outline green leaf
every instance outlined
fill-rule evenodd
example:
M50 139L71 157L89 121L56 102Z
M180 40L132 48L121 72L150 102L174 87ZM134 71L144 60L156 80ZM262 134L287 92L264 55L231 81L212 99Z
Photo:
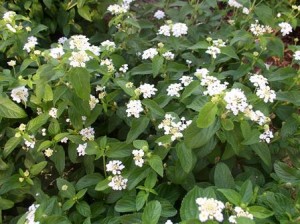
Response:
M249 218L243 217L238 217L236 218L237 224L255 224L255 222Z
M49 116L49 114L48 113L45 113L41 114L28 122L27 126L27 130L31 132L35 132L42 126L47 123Z
M201 41L199 42L194 45L188 48L191 50L203 49L207 49L209 47L209 43L205 41Z
M128 190L132 190L133 189L144 179L145 179L151 170L150 168L146 168L144 165L142 168L137 169L133 169L130 173L128 179L128 187L127 185Z
M0 95L0 117L9 118L14 118L12 119L21 118L27 117L27 115L25 111L11 100L9 98L5 97L2 95Z
M93 174L88 174L79 179L75 186L76 186L76 189L79 190L93 186L97 185L97 183L99 183L102 179L103 181L103 177L98 173L91 173Z
M270 38L267 45L267 49L269 49L271 53L272 56L277 56L281 58L282 59L284 55L284 46L283 42L280 38L274 37L272 38Z
M59 191L62 196L62 197L69 198L69 199L74 197L75 195L75 189L73 185L68 181L62 178L57 178L56 183L57 181L57 187Z
M162 159L157 155L151 155L151 156L148 160L149 164L153 170L157 172L162 178L163 174L163 166Z
M193 155L191 148L187 147L185 143L183 142L181 142L176 145L176 152L180 162L182 169L187 173L191 172L192 168L193 168L195 155Z
M300 170L293 168L290 167L286 164L282 162L276 162L274 165L274 170L277 175L283 182L295 184L299 184L300 182Z
M114 82L123 89L124 92L130 96L134 96L135 94L134 88L127 88L126 85L128 82L128 81L121 78L117 78L119 79L114 79Z
M65 152L63 147L59 145L56 145L55 147L55 151L51 157L50 156L51 161L53 161L55 167L59 174L62 174L65 168Z
M134 141L133 142L133 146L137 149L144 149L142 148L148 149L149 148L148 143L147 141L143 140L136 140Z
M53 100L53 93L52 89L50 85L47 84L43 87L45 88L44 90L44 94L43 101L48 102Z
M250 213L256 218L261 219L265 219L269 217L274 215L274 213L273 212L269 210L264 207L260 206L250 206L252 207L248 207L249 211L249 213Z
M222 47L221 49L221 53L226 55L232 58L240 60L239 59L239 58L235 51L235 49L231 46L225 46L227 47Z
M267 144L265 143L258 143L250 146L253 151L260 157L267 167L271 167L272 162L271 159L271 154Z
M218 111L218 109L217 105L212 102L208 102L203 106L199 112L198 118L197 121L197 126L200 128L206 128L213 124L213 123L215 120L216 115Z
M130 25L138 29L142 29L141 28L137 20L132 17L129 17L125 19L124 22L125 23Z
M167 71L170 72L184 72L188 71L188 67L186 65L175 62L169 62L167 66Z
M183 93L181 95L181 101L186 98L190 96L192 94L198 89L199 89L200 84L199 81L195 80L193 81L186 87L184 89Z
M157 115L161 117L163 117L165 113L164 114L164 110L153 100L149 99L143 99L142 102L142 104L148 108L149 108L150 111Z
M146 191L141 191L137 194L136 199L136 210L138 211L142 209L146 202L148 198L149 194L149 193L144 192Z
M210 127L201 129L196 126L196 122L194 120L192 123L185 131L184 134L184 141L188 147L189 147L192 149L198 148L206 144L219 129L220 127L220 123L217 119L214 124L209 126Z
M241 188L240 193L242 197L241 202L247 205L251 202L253 195L253 186L251 181L250 180L246 180L248 181L244 182Z
M273 19L274 18L272 9L266 5L264 4L260 4L260 5L255 7L254 13L258 16L259 20L263 22L263 24L268 24L272 26L274 24Z
M83 18L86 20L91 22L92 21L90 9L86 4L85 6L78 8L78 14Z
M88 71L84 68L73 68L68 72L69 78L69 80L75 90L76 94L81 98L85 100L89 100L90 96L91 89L90 84L90 75Z
M30 168L30 173L35 176L36 175L40 173L47 165L47 161L43 161L39 163L34 165Z
M152 74L153 70L152 69L152 63L145 63L141 64L137 66L130 70L131 75L139 75Z
M287 91L281 92L281 91L276 93L276 100L280 101L287 102L294 104L296 106L300 106L300 99L299 94L300 96L300 91L299 91L293 90L295 91Z
M22 138L20 137L13 137L9 139L5 144L3 152L3 157L6 158L18 145L22 142Z
M90 217L91 215L91 211L90 207L87 202L83 201L80 202L76 204L76 209L82 216L86 217Z
M142 215L142 220L144 224L157 224L160 217L162 208L160 202L155 200L154 201L150 201L146 206Z
M235 190L229 189L218 189L218 191L220 191L227 199L227 200L237 206L240 205L241 199L241 195L237 192Z
M159 56L155 56L152 61L152 67L153 77L156 77L159 73L163 65L164 59L163 57Z
M109 186L108 185L110 181L107 179L105 179L101 181L96 185L95 190L98 191L102 191L106 190Z
M232 120L230 119L221 119L221 124L224 129L225 130L229 131L234 129L234 124Z
M115 206L115 211L120 212L135 212L136 210L136 200L135 202L136 197L134 196L125 196L118 201L117 202Z
M12 208L14 206L14 202L10 200L2 198L1 196L0 199L0 210L6 210Z
M214 181L215 185L219 188L234 188L235 186L234 178L233 177L230 170L226 164L221 162L216 165L214 173Z
M144 132L148 125L150 121L150 119L149 118L145 116L141 116L140 118L132 120L132 124L127 136L126 143L130 143L137 138L138 138L138 136Z
M37 150L37 151L41 151L45 149L50 147L52 144L52 142L48 140L44 141L43 141L39 146Z

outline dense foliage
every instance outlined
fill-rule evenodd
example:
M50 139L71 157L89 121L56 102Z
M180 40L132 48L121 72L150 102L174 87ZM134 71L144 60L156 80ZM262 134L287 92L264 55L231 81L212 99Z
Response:
M90 0L4 0L0 9L0 67L0 203L1 223L33 224L68 223L134 224L179 223L185 224L208 223L271 224L300 222L300 161L299 96L300 71L299 22L300 7L295 0L193 0L139 1L125 0L117 2Z

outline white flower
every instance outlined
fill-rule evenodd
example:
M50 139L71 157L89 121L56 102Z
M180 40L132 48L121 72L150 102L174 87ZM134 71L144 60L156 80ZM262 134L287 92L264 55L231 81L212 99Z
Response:
M197 69L195 76L197 76L201 81L200 85L206 87L206 91L203 92L204 95L208 95L212 96L221 94L225 89L226 91L227 87L228 83L226 81L223 85L216 77L205 75L208 74L208 70L206 69Z
M276 94L274 90L271 90L269 86L264 86L264 87L257 89L256 94L259 98L263 99L265 103L270 102L274 102L274 99L276 99Z
M190 120L187 121L183 116L179 122L176 122L176 118L174 117L170 114L166 114L164 119L158 126L159 129L163 129L165 135L171 135L171 140L174 141L179 138L183 137L183 136L182 132L193 122Z
M101 60L100 65L102 66L106 66L108 71L109 72L111 73L115 71L115 67L114 67L112 59L103 59L105 60Z
M282 36L285 36L292 32L292 27L289 23L285 22L282 22L278 24L280 26L281 30Z
M254 86L257 87L261 88L266 86L268 85L268 81L264 76L256 74L252 75L251 76L249 79L251 83L253 83Z
M127 72L128 68L128 64L123 64L119 69L120 72L125 73Z
M49 54L52 58L57 59L61 58L64 53L65 53L62 47L57 47L55 48L51 48L50 50L50 54Z
M90 104L90 109L93 110L97 104L98 102L99 104L99 100L95 97L96 96L90 95L89 106Z
M234 215L231 215L228 220L229 220L230 223L237 223L236 218L241 217L249 218L249 219L253 220L253 215L248 212L249 211L245 211L240 207L236 206L234 209Z
M222 222L223 220L223 216L222 212L225 207L223 203L223 202L216 200L212 198L208 198L204 197L205 198L197 198L196 201L197 205L198 203L199 208L198 208L200 213L199 215L199 219L201 222L205 222L209 220L217 220L218 222Z
M178 37L180 37L187 34L188 28L186 24L182 23L176 23L172 25L172 32L173 36Z
M204 68L200 69L196 69L196 72L193 74L198 78L202 78L200 77L205 76L209 74L209 70L205 69L207 68Z
M122 5L114 4L112 5L108 5L110 6L106 9L110 12L112 13L110 14L117 15L122 14L127 12L129 9L128 5Z
M107 164L106 165L106 171L108 172L112 172L112 174L117 175L117 174L121 174L121 172L125 167L122 163L121 161L117 160L113 160L111 161Z
M25 50L29 53L32 51L30 50L34 50L35 46L38 44L37 39L36 37L32 36L30 36L29 38L28 36L27 43L24 45L23 50Z
M90 58L85 51L80 51L78 52L72 52L72 54L70 58L69 57L70 65L73 67L84 67L86 66L86 62L90 60Z
M142 104L140 100L131 100L127 103L126 107L127 105L126 113L127 111L127 117L134 116L135 118L139 118L140 117L140 113L144 111L143 110Z
M26 129L26 125L22 123L20 124L18 129L21 131L25 131Z
M142 59L144 60L149 59L153 59L158 53L157 49L155 48L150 48L148 49L144 51L143 50Z
M127 185L128 179L124 178L120 175L117 175L113 177L111 181L108 185L109 186L114 190L119 190L126 189Z
M100 47L92 45L93 46L90 46L87 50L91 51L94 55L99 56L100 56ZM91 56L90 58L92 58Z
M295 52L293 56L294 56L294 59L300 61L300 50L299 50Z
M241 89L235 88L233 88L233 89L225 94L225 95L224 99L227 104L226 107L226 109L231 110L234 115L236 115L240 112L244 112L247 107L248 107L247 100L247 99L244 93Z
M17 14L13 11L9 11L5 13L4 12L3 19L6 23L7 22L11 23L14 19L16 15Z
M158 33L158 34L166 36L169 36L167 37L171 36L171 27L168 25L164 25L160 27Z
M250 25L250 31L251 31L253 35L258 36L262 35L267 32L270 33L272 32L272 30L269 26L265 26L261 24L258 23L258 20L256 20L255 23Z
M189 76L183 76L178 80L180 80L183 86L187 86L193 81L193 77Z
M69 138L65 137L59 141L62 143L67 143L68 139Z
M167 89L167 95L169 96L173 96L180 97L180 95L179 91L183 89L184 88L180 85L182 84L177 83L173 83L175 84L170 84Z
M90 47L89 39L86 36L82 35L74 35L72 36L71 37L69 42L70 46L70 49L74 49L80 51L84 51L89 49Z
M94 140L94 135L95 133L94 128L90 127L86 128L85 128L80 131L80 135L82 136L82 140L85 141L87 140L92 141Z
M16 65L16 61L14 60L9 60L11 61L7 62L8 65L12 67Z
M239 8L243 7L244 6L235 0L228 0L228 5L232 7Z
M39 207L38 203L37 205L33 204L28 208L28 211L26 213L26 222L24 223L29 224L39 224L41 223L37 221L36 223L35 218L35 213L38 207Z
M49 115L53 118L57 118L57 113L58 109L56 108L51 108L49 112Z
M86 150L85 152L87 145L87 143L83 143L85 144L79 144L76 150L77 150L79 156L84 156L86 154Z
M15 27L14 27L10 24L6 24L6 26L11 32L15 33L18 31L15 29L19 27L15 25Z
M216 39L218 40L213 40L212 42L214 47L220 48L221 47L225 47L226 45L226 43L221 39Z
M245 7L243 9L243 13L247 15L250 13L249 9Z
M62 45L69 39L65 37L62 37L58 39L58 43Z
M205 51L208 55L209 54L214 58L216 58L218 54L222 53L221 52L219 48L214 46L209 46L207 50Z
M172 224L174 223L170 220L168 220L164 223L167 224Z
M261 141L266 141L264 142L270 143L270 141L274 136L272 131L267 128L259 137Z
M46 149L44 153L46 157L51 157L53 154L53 150L49 148L47 149Z
M149 84L145 83L146 84L140 85L140 87L138 88L143 95L144 98L151 98L153 94L153 96L154 96L157 90L154 86L153 84Z
M168 51L162 54L162 56L167 60L173 60L175 56L172 52Z
M116 44L112 41L106 40L107 41L103 41L101 44L101 46L105 48L105 50L110 50L111 51L115 50L116 46Z
M30 148L32 148L32 150L35 146L36 141L33 135L29 135L29 139L24 139L24 144L26 145L27 149Z
M134 159L133 157L136 166L142 167L144 163L144 161L143 157L145 153L144 152L141 148L140 150L133 150L132 153L134 155Z
M20 103L22 100L25 104L27 102L28 98L29 95L28 90L26 87L22 86L23 87L19 87L15 88L11 91L11 95L12 99L18 103Z
M154 15L155 18L159 19L159 20L164 18L165 17L165 13L163 11L159 10L157 10Z

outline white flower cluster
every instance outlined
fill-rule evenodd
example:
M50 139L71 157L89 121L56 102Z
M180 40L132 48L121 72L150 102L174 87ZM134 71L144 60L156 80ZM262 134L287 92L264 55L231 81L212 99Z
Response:
M119 190L126 189L128 179L127 179L122 176L121 177L121 172L125 167L120 160L113 160L106 164L106 171L111 172L112 172L112 174L116 176L112 177L111 182L107 185L109 186L114 190Z
M132 153L134 157L133 158L136 166L142 167L144 163L145 162L143 157L144 157L145 154L143 150L141 149L139 150L133 150Z
M53 107L54 108L51 108L49 112L49 116L53 118L57 118L57 115L58 109Z
M170 37L171 35L175 37L180 37L187 34L188 30L188 26L184 23L174 23L174 25L171 21L170 24L167 24L160 27L157 34L160 35L162 35Z
M205 222L211 220L215 220L219 222L222 222L224 218L222 212L225 207L225 206L223 203L223 202L216 200L212 198L201 197L196 199L196 203L198 204L199 214L199 219L201 222Z
M253 83L254 86L257 87L256 94L259 98L263 99L265 103L270 102L274 102L275 97L276 99L276 94L274 90L271 90L269 86L268 87L268 82L266 78L261 75L255 74L253 75L251 75L250 79L249 79L251 83Z
M175 55L171 52L169 51L166 52L161 55L167 60L174 60Z
M33 49L34 51L35 46L38 44L37 39L36 37L32 36L30 36L29 38L28 36L27 43L24 45L23 50L26 50L29 54Z
M176 118L170 114L165 114L165 118L162 121L158 126L159 129L163 129L165 135L171 135L171 140L174 141L177 139L182 138L183 136L182 132L193 122L190 120L186 120L183 116L178 123L177 121L176 123Z
M79 51L77 52L72 52L72 54L70 58L69 57L70 63L70 65L73 67L86 67L86 61L87 63L90 59L90 58L86 52L84 51Z
M87 143L83 143L85 144L79 144L76 150L77 150L79 156L83 156L87 153L86 152Z
M213 43L211 47L210 45L205 52L208 54L210 54L214 59L218 56L217 55L221 53L221 52L220 48L223 47L227 46L226 45L224 41L220 39L216 40L213 40L212 43Z
M135 118L139 118L140 117L140 113L144 111L143 110L142 104L140 100L131 100L127 103L126 107L127 105L126 113L127 111L127 117L134 116Z
M152 59L157 55L158 55L158 52L156 48L150 48L148 49L144 51L143 50L142 58L143 60Z
M154 86L155 85L151 84L146 83L141 85L140 86L138 89L143 95L144 98L150 98L155 95L157 90Z
M95 133L94 128L90 127L86 128L85 128L80 131L80 135L82 136L82 140L85 141L90 140L88 141L93 141L94 139L94 135Z
M278 24L281 29L282 36L285 36L292 32L292 26L288 23L286 22L282 22Z
M244 6L235 0L228 0L228 5L232 7L239 8L243 7Z
M245 211L240 207L236 206L234 209L234 215L231 215L228 220L231 223L237 223L236 218L241 217L249 218L249 219L253 220L253 215L248 212L249 211Z
M97 85L96 87L96 91L99 92L98 97L99 99L103 99L106 95L106 89L105 91L106 87L105 86L101 86Z
M193 81L193 77L189 76L183 76L178 80L180 80L182 85L186 87L187 86Z
M240 112L244 112L245 110L248 106L247 99L244 93L241 89L237 88L232 88L230 91L225 93L224 99L226 103L226 109L231 110L234 115L236 115Z
M123 14L129 11L130 7L130 3L134 1L132 0L123 0L123 1L120 5L118 4L109 5L109 7L107 9L110 13L114 15L118 15Z
M125 64L121 65L121 67L119 69L120 72L125 73L127 72L128 68L128 64Z
M107 41L103 41L101 44L102 47L106 50L110 51L114 51L116 49L116 45L113 41L105 40Z
M264 142L270 143L271 140L274 136L272 131L270 130L269 129L268 125L265 129L264 133L262 133L259 137L261 141L266 141Z
M60 44L59 46L55 48L51 48L50 51L49 55L53 58L56 59L60 59L65 53L62 46Z
M28 90L26 87L22 86L20 87L15 88L11 91L11 95L12 99L18 103L20 103L22 100L25 104L27 102L28 98L29 95Z
M94 96L90 94L89 105L90 106L90 110L93 110L97 104L98 102L99 104L99 100Z
M200 85L206 87L206 91L203 92L205 96L206 95L213 96L218 95L223 93L227 88L228 83L226 81L223 85L220 81L220 80L213 76L209 76L209 71L205 68L201 68L203 69L197 69L194 75L200 79L201 81Z
M35 220L35 213L38 207L39 207L38 203L37 205L33 204L28 208L28 211L26 213L26 224L40 224L40 222L36 221Z
M112 59L104 59L100 61L100 65L103 66L105 66L107 69L109 73L113 73L115 70L115 69Z
M15 18L17 14L13 11L9 11L5 13L4 12L3 19L6 24L6 26L11 32L15 33L18 31L16 30L21 30L23 28L22 25L16 25L15 22Z
M167 95L172 97L173 96L180 97L180 95L179 90L180 92L183 88L181 84L182 83L172 83L174 84L170 84L167 89Z
M155 18L159 20L164 18L165 17L165 13L161 10L157 10L154 15Z
M29 148L33 149L35 146L36 140L34 136L33 135L29 135L28 138L29 139L24 139L25 148L23 149L28 150L29 150Z
M273 31L273 30L270 26L266 25L266 26L261 24L260 25L258 20L255 20L255 23L251 24L250 27L250 31L251 31L253 35L258 36L262 35L266 33L272 33Z
M5 13L4 12L3 19L5 22L9 22L9 23L13 22L14 18L15 20L16 14L14 11L9 11Z
M300 61L300 50L297 51L296 50L293 56L295 60Z

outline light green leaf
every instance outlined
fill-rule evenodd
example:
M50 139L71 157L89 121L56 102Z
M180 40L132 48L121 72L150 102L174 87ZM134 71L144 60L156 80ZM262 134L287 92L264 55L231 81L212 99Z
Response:
M14 118L12 119L18 118L22 118L27 117L27 115L25 111L11 100L9 98L5 97L2 95L0 95L0 117L9 118Z
M222 47L221 49L221 53L226 55L232 58L240 60L239 59L239 58L235 51L235 49L231 46L225 46L227 47Z
M218 189L218 191L220 191L227 199L227 200L237 206L240 205L241 199L241 195L237 192L235 190L229 189Z
M146 206L142 215L142 220L144 224L157 224L160 217L162 208L160 202L155 200L154 201L150 201Z
M85 100L89 100L90 96L91 89L90 84L90 75L88 71L84 68L73 68L68 72L69 80L75 90L76 94L81 98Z
M152 61L152 65L153 77L156 77L159 73L163 65L164 59L163 57L159 56L155 56Z
M127 136L126 143L130 143L137 138L138 138L138 136L144 132L148 125L150 121L150 119L149 118L145 116L140 116L142 117L132 120L132 124Z
M20 137L13 137L9 139L5 144L3 153L3 157L6 158L18 145L22 142L22 138Z
M213 123L215 120L216 115L218 111L218 109L217 105L212 102L208 102L203 106L199 112L198 118L197 121L197 126L200 128L206 128L213 124Z
M159 156L155 155L151 155L151 156L148 160L149 164L153 170L157 172L160 176L163 176L163 167L162 160Z
M252 207L248 207L249 211L249 213L250 213L256 218L261 219L265 219L269 217L274 215L274 213L273 212L269 210L264 207L260 206L250 206Z

